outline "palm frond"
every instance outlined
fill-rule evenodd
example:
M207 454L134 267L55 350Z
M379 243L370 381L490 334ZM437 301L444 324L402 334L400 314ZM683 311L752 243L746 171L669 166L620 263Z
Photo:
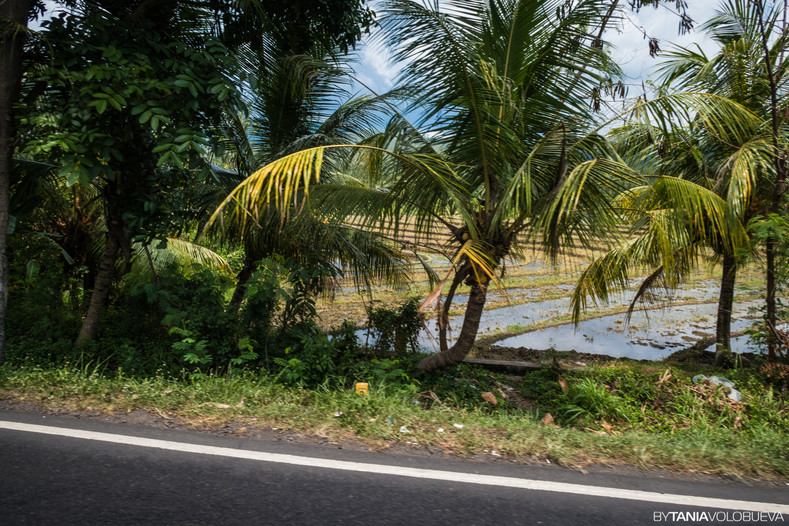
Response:
M166 269L179 268L183 269L196 265L200 265L228 275L233 275L229 264L223 257L206 247L178 238L169 237L163 240L154 240L149 243L136 243L132 246L133 254L131 270L125 278L127 282L136 283L151 281Z

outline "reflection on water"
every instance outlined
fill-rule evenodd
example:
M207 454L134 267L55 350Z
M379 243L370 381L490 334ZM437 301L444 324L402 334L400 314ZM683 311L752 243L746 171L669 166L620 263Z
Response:
M657 298L659 304L669 305L663 308L635 311L628 326L624 314L606 315L580 322L577 328L569 323L532 331L500 341L496 345L511 347L527 347L537 349L575 350L581 352L639 359L659 360L702 339L714 336L716 320L718 285L717 281L706 281L681 287L669 297ZM521 303L483 311L478 333L481 337L501 331L517 331L522 327L568 319L570 303L569 297L534 301L536 296L545 292L544 287L525 288L506 291L509 301ZM736 302L732 320L732 331L740 331L749 327L753 322L752 309L760 305L761 301L749 300ZM420 331L419 345L427 350L438 351L436 320L426 321L426 330ZM732 350L736 352L757 352L748 336L732 338ZM633 297L631 292L612 299L605 309L625 309ZM450 345L460 330L463 319L460 315L451 319ZM452 304L462 308L468 299L467 294L457 294ZM491 290L488 297L491 301L503 298L497 290ZM556 291L568 291L573 286L564 284L555 286ZM357 333L363 342L367 337L365 329ZM692 305L678 305L693 301Z
M648 311L638 311L634 313L629 326L624 323L624 315L605 316L581 322L577 330L570 324L538 330L500 341L497 345L512 347L524 346L539 349L574 350L582 352L638 359L660 360L681 348L688 347L701 338L714 336L717 304L684 305ZM732 323L732 331L742 330L750 326L753 320L748 318L748 311L756 302L735 307ZM755 351L747 337L731 339L734 352Z
M497 345L512 347L528 347L538 349L572 350L621 357L656 360L664 358L680 348L688 347L700 339L714 336L717 307L717 302L688 305L678 305L646 311L638 310L633 313L630 324L626 324L624 314L608 315L583 321L576 327L569 323L526 333L500 341ZM489 334L518 325L523 326L550 321L569 315L569 299L565 298L523 303L484 311L480 325L479 335ZM710 281L694 284L677 290L672 297L674 302L694 301L699 302L714 300L717 295L717 283ZM749 312L760 303L755 301L737 303L732 320L732 331L744 330L754 322ZM432 338L422 331L419 343L427 349L437 350L437 330L435 320L429 320L426 324ZM756 352L748 337L731 338L734 352ZM624 295L609 303L609 307L622 308L627 306L632 296ZM454 336L459 332L463 317L455 317L450 323ZM516 292L528 298L528 290Z

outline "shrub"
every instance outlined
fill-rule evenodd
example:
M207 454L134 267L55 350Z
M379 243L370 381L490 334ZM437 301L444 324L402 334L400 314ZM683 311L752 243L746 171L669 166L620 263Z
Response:
M392 308L372 308L368 309L369 328L372 332L374 338L373 349L380 354L394 353L401 355L406 354L408 347L414 353L417 349L417 338L423 324L424 317L419 311L420 301L415 298L410 298L398 307Z
M69 306L75 287L75 280L68 275L64 268L64 256L62 250L49 239L43 236L15 234L9 241L9 292L6 322L7 361L12 364L25 362L41 365L73 360L76 356L71 344L79 329L80 319L78 313Z
M122 367L129 372L162 368L177 370L183 367L202 370L234 368L258 362L259 346L265 346L272 330L272 321L279 305L280 291L276 274L264 266L252 278L246 294L247 300L238 312L226 311L226 296L232 285L230 279L209 269L201 268L186 274L174 270L162 272L158 280L130 286L108 312L104 330L99 340L100 347L107 348L101 343L123 342L120 348L148 349L149 356L139 356L140 362L129 369L129 364ZM120 354L112 350L113 358L108 365L114 367L122 366Z

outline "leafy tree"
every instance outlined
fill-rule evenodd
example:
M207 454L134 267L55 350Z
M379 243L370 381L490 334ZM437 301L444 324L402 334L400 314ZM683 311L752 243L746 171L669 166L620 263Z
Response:
M190 161L195 163L212 124L217 121L224 99L236 97L234 89L222 72L229 70L227 47L215 39L189 40L190 30L175 31L144 20L131 24L101 9L90 9L80 13L64 13L46 23L46 35L52 54L49 61L31 71L29 77L33 85L47 85L45 92L34 100L31 113L23 121L27 155L56 158L69 183L95 187L103 204L107 235L90 302L78 343L93 339L110 290L118 254L124 253L129 269L132 239L167 232L173 218L166 204Z
M12 161L16 136L16 118L14 106L18 99L23 73L23 51L26 38L28 21L42 8L41 4L32 0L8 0L0 4L0 366L5 360L5 315L8 299L8 262L6 250L6 238L10 224L9 201Z
M292 32L303 45L315 40L348 47L373 23L373 12L360 0L314 0L298 2L219 1L179 2L63 1L70 9L53 20L42 34L49 42L27 50L29 89L25 90L25 136L12 141L13 126L3 130L2 142L5 168L14 144L25 146L25 155L59 159L72 183L89 184L99 189L106 206L107 241L80 342L92 339L111 282L115 256L122 250L129 261L130 241L136 236L161 237L175 221L168 220L167 199L189 168L200 167L198 156L212 124L216 124L219 107L234 97L228 77L233 71L234 51L246 44L245 50L265 47L268 37L295 23L303 24L302 31ZM5 2L0 16L8 15L9 24L4 24L3 49L10 68L2 68L9 81L7 123L14 124L10 109L17 96L22 70L22 38L11 39L42 6L31 2ZM331 21L315 19L331 11ZM7 182L7 171L0 174L0 182ZM33 130L39 135L29 142Z

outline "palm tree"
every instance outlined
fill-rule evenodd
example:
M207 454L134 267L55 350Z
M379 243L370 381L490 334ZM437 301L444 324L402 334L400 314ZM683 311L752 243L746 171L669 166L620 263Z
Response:
M658 213L660 207L674 207L673 213L680 226L689 230L666 241L671 244L661 248L654 238L659 235L658 229L632 230L642 238L616 250L619 265L647 264L657 268L637 294L636 299L654 282L657 275L670 274L669 285L673 286L698 260L701 246L711 248L722 263L722 269L716 329L717 361L721 360L730 345L731 314L737 269L751 250L744 228L757 216L765 214L773 193L775 177L768 110L770 84L765 79L768 68L764 61L758 13L753 3L745 0L732 0L723 4L723 9L703 27L720 46L720 52L709 58L699 49L679 48L669 53L661 68L665 92L673 88L700 95L668 96L655 103L666 111L658 120L670 126L631 126L625 142L636 154L640 166L648 165L651 172L682 178L714 193L720 212L728 216L728 230L709 229L705 232L694 232L694 225L682 211L686 204L676 195L672 202L643 200L633 208L644 214ZM574 313L578 316L583 294L604 297L603 281L621 280L622 269L612 263L613 253L604 257L585 271L574 293ZM699 99L700 104L717 106L722 114L728 111L728 117L716 122L710 120L707 111L678 115L676 110L688 101L687 96ZM780 37L774 44L771 55L776 61L787 43ZM667 252L665 257L656 256L662 250ZM688 258L677 258L684 253Z
M630 287L629 272L646 267L650 272L635 294L628 312L628 317L638 301L651 297L646 293L655 288L673 289L712 252L723 264L720 288L716 340L721 352L729 347L731 314L736 273L740 260L747 255L749 244L742 216L735 213L735 207L720 194L723 179L730 177L733 171L743 177L748 160L730 152L726 155L699 137L709 138L708 130L693 123L686 128L667 132L653 126L630 126L616 133L619 144L628 150L624 156L641 174L642 184L630 189L614 201L622 212L622 220L628 227L628 239L593 262L581 274L572 295L571 303L574 321L578 321L589 297L607 302L612 291L625 291Z
M224 131L225 162L234 166L236 170L215 170L215 184L204 189L203 209L212 210L242 181L252 173L252 166L265 165L294 151L316 145L339 144L362 141L366 133L376 128L383 100L397 95L392 93L385 97L350 97L350 75L340 68L309 56L282 56L263 65L263 60L258 60L259 69L248 115L243 119L236 115L228 115ZM385 238L350 226L333 224L305 212L284 222L273 207L255 216L245 215L238 221L217 222L206 233L243 248L243 266L237 276L235 289L228 308L235 311L241 306L249 280L263 260L277 254L305 264L319 264L325 267L341 267L349 270L358 286L368 288L372 281L404 282L407 277L408 261L396 244ZM336 169L347 168L347 156L338 155L327 159ZM313 50L320 53L322 48L316 45Z
M503 259L520 249L525 233L541 242L555 258L563 246L576 242L588 244L594 237L612 229L610 198L624 188L631 171L618 162L604 138L587 128L593 120L587 97L616 69L599 46L599 32L612 4L606 1L590 0L572 3L519 0L460 1L424 4L408 0L391 0L381 4L381 22L396 59L405 62L402 80L417 101L411 109L423 113L415 127L400 119L394 120L397 137L373 144L320 146L293 153L265 166L243 182L223 203L225 217L258 216L272 203L283 217L303 206L322 213L331 220L359 225L369 230L388 231L396 236L406 222L416 231L414 243L423 245L444 240L454 265L431 297L438 298L452 275L440 316L440 352L419 362L422 369L431 370L460 363L474 343L491 281L497 281ZM352 184L324 167L323 162L335 149L352 149L380 170L377 185ZM449 348L446 337L448 311L457 288L464 283L471 287L462 328L455 343Z

